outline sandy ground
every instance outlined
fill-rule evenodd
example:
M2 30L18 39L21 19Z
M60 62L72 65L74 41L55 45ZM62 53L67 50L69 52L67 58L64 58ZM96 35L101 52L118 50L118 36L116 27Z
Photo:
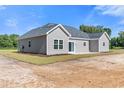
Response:
M84 58L76 60L63 62L59 62L57 63L39 66L17 61L9 58L3 57L5 56L0 56L0 87L105 87L103 88L110 87L124 87L124 54L120 54L116 55L111 55L88 58Z

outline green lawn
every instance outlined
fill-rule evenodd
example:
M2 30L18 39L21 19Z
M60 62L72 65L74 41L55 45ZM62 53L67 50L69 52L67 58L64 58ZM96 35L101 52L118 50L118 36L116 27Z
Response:
M1 51L0 49L0 55L2 55L12 58L25 62L39 65L46 64L54 63L56 62L60 62L64 61L77 59L80 58L84 58L98 56L106 55L119 54L124 53L124 49L114 50L109 51L111 52L105 53L90 54L71 55L60 55L52 56L48 56L37 54L31 54L23 53L19 53L14 49L15 50L8 49L4 50L3 48Z
M113 47L113 49L124 49L124 47Z

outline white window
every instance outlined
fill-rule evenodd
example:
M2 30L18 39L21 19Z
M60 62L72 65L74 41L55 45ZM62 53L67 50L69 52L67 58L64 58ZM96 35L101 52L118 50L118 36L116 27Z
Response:
M54 49L58 49L58 40L54 40Z
M59 49L63 49L63 40L59 40Z
M54 49L63 49L63 40L54 40Z

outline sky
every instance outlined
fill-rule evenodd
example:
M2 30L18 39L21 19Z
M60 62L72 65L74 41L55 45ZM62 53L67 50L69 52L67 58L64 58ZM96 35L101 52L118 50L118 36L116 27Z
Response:
M55 23L68 25L73 26L79 29L79 27L81 24L88 25L94 25L94 26L98 25L102 25L102 26L111 28L112 32L112 37L117 36L119 31L123 31L124 29L124 6L108 6L82 5L77 5L72 6L68 5L69 6L63 5L57 5L59 6L51 5L52 6L48 5L49 6L44 5L38 6L39 5L30 6L32 5L23 6L25 5L17 6L12 5L6 6L0 5L0 34L17 34L21 35L34 28L39 27L45 24L50 23Z

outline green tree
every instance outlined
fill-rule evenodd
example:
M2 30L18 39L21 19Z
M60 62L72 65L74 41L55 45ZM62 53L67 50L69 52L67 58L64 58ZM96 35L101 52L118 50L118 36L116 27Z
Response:
M111 44L112 48L114 46L115 47L119 46L118 45L117 37L113 37L112 39L111 37Z
M12 47L12 45L13 47L12 42L9 36L5 34L6 35L0 35L0 47Z
M117 34L120 36L118 38L120 39L118 40L121 47L124 47L124 31L121 31Z
M17 47L17 38L20 36L16 34L12 34L11 33L10 38L12 42L13 47Z
M90 26L84 25L80 25L80 30L86 32L90 33L99 32L107 32L110 37L111 35L111 29L110 28L106 28L103 26L97 25L99 26Z
M4 35L0 35L0 48L8 48L17 47L17 39L19 35L13 34L9 35L5 34Z
M118 34L118 37L113 37L111 40L111 46L114 47L112 46L117 47L124 47L124 31L120 31Z
M112 32L110 28L103 28L103 30L107 32L109 36L111 36L111 32Z

